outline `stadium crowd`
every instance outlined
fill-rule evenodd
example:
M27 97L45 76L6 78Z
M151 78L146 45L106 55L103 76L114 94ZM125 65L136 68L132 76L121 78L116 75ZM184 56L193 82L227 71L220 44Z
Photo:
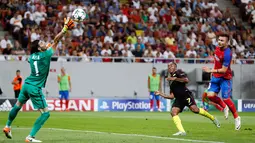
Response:
M126 0L129 3L122 3L118 0L94 0L72 1L66 4L61 1L55 0L51 1L39 0L28 0L24 1L20 0L1 0L0 15L2 27L12 35L15 40L9 40L8 35L1 37L0 49L0 61L3 55L29 55L29 46L32 41L39 39L50 43L54 37L62 28L64 17L71 17L72 11L76 8L81 8L85 10L87 14L86 19L83 23L77 23L74 29L70 31L67 35L59 44L55 56L77 56L74 61L113 62L131 62L134 58L136 62L168 62L176 58L206 58L213 61L213 52L217 43L216 38L218 34L224 33L228 33L230 37L229 45L232 47L233 55L233 62L239 64L252 63L255 56L254 50L255 42L251 29L247 29L242 25L242 21L237 21L231 13L228 8L224 10L219 9L216 0ZM69 59L59 57L54 60L61 61L65 61ZM25 60L24 56L20 56L19 60ZM198 62L206 62L203 59ZM114 59L108 58L113 56ZM125 60L121 59L125 56ZM159 58L155 60L152 58Z

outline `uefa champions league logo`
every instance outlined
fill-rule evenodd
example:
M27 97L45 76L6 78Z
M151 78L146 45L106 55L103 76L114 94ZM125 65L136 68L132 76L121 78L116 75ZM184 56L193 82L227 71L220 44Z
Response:
M109 107L107 103L108 102L103 101L101 107L100 105L100 109L109 109Z

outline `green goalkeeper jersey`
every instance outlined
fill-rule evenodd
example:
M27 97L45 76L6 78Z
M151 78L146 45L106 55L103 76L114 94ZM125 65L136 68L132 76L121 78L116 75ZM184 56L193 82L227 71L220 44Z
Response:
M29 60L31 72L30 76L26 78L25 83L36 86L41 88L45 87L45 86L47 79L49 73L50 65L51 58L54 53L54 51L51 47L46 50L46 51L34 53L31 55L30 56L28 62Z

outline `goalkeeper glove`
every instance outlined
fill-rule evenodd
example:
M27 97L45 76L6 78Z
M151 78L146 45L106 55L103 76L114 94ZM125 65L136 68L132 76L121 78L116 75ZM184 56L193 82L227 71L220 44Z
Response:
M65 18L64 21L64 26L62 30L62 32L66 33L68 29L70 29L74 27L74 23L73 20L68 17L69 18Z

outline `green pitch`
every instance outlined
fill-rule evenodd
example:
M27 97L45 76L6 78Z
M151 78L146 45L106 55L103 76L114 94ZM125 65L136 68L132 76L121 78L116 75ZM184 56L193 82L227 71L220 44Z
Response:
M211 112L221 121L221 128L217 129L211 121L198 115L193 114L190 112L185 112L180 115L184 127L188 135L184 137L173 137L172 134L177 132L177 129L172 121L169 113L130 112L51 112L51 116L42 129L41 129L36 137L46 143L156 143L182 143L195 142L214 143L218 142L233 143L255 143L255 113L240 113L242 120L242 127L240 131L234 131L234 121L231 114L230 119L226 121L223 117L223 113L217 112ZM13 124L12 129L13 139L6 139L4 134L0 134L0 143L14 143L23 142L25 138L29 133L34 122L40 113L36 112L20 112ZM0 112L0 124L3 128L8 114L7 112Z

